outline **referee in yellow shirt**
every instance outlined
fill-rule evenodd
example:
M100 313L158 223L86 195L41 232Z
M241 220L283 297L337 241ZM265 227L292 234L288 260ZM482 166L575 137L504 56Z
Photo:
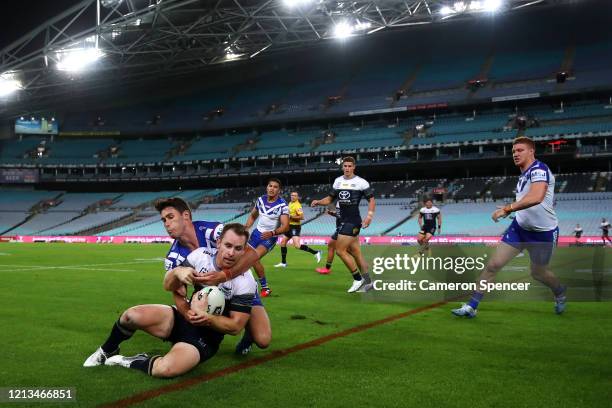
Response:
M293 190L290 195L289 211L290 225L289 231L284 233L286 239L283 239L281 243L281 253L282 261L274 267L285 268L287 265L286 259L287 253L287 244L292 241L295 248L308 252L314 255L319 264L321 257L321 252L312 249L306 245L300 244L301 223L304 217L302 206L299 200L299 193Z

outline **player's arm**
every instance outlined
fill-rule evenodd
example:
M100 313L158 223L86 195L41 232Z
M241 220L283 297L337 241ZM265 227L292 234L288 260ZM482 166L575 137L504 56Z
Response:
M189 285L193 284L193 278L195 274L195 270L193 268L185 266L178 266L174 268L167 271L164 277L163 285L165 290L174 292L178 290L185 285Z
M541 203L544 200L548 186L548 183L544 181L532 182L532 183L528 192L523 198L518 201L499 208L494 212L492 217L495 222L497 222L499 218L506 218L510 213L526 209Z
M421 230L423 226L423 215L420 211L419 213L418 220L417 219L419 227Z
M258 217L259 213L256 206L251 211L244 225L247 229L251 228L255 221Z
M437 216L438 222L438 232L442 231L441 230L442 224L442 217L441 212L438 212Z
M330 195L328 195L328 196L320 200L313 200L311 203L311 207L321 206L325 206L330 204L333 200L335 198Z
M189 311L191 323L195 325L209 327L217 331L225 334L236 335L240 333L250 318L251 306L254 296L253 292L245 294L233 296L230 302L230 310L229 317L224 316L212 315L206 313L200 314L193 311Z
M237 335L244 329L250 317L250 313L235 311L230 311L229 317L218 315L212 315L208 314L200 315L194 314L194 317L190 319L193 325L209 327L224 334ZM189 313L196 313L192 311Z
M367 228L370 224L372 222L375 211L376 205L375 200L373 196L372 195L369 199L368 206L368 211L367 215L364 220L363 219L362 226L363 228Z

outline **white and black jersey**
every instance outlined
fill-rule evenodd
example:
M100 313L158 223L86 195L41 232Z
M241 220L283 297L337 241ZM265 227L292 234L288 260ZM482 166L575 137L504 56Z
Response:
M581 238L583 231L583 229L579 227L576 227L574 230L575 237L577 238Z
M436 219L441 212L437 207L433 206L431 208L423 207L419 210L423 220L423 228L436 228Z
M600 227L602 230L602 234L603 236L607 236L609 235L610 223L607 221L600 223Z
M333 184L332 189L328 195L337 200L339 211L340 209L340 222L349 223L356 225L360 225L362 220L359 210L359 204L362 198L369 199L373 197L373 192L368 182L359 176L355 176L349 179L342 176L336 179Z
M243 273L225 282L218 285L219 289L223 292L226 300L226 312L231 311L250 313L253 300L257 291L257 284L249 268ZM211 252L206 248L198 248L189 254L183 266L190 266L194 268L198 274L203 274L222 271L216 264L215 259L216 253ZM200 289L199 285L195 285L197 290Z

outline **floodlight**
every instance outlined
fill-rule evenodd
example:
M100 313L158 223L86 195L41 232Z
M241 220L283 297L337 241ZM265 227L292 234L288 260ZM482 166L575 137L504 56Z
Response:
M445 6L440 9L440 14L445 16L448 15L453 14L454 12L452 8L448 6Z
M353 32L353 28L350 24L345 21L336 24L334 27L333 34L334 32L334 37L342 39L345 38L350 37Z
M483 5L483 10L486 11L490 12L494 12L500 9L504 1L500 0L484 0Z
M21 81L18 80L13 73L5 73L0 76L0 97L6 97L23 88Z
M57 69L63 71L78 72L95 62L104 55L100 49L96 48L76 48L72 49L66 49L58 52L57 55L58 60Z

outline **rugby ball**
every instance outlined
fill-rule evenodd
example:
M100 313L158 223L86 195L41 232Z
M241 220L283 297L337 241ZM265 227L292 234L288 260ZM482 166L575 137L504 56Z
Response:
M212 315L222 315L225 307L225 297L222 291L217 286L207 286L194 294L191 303L191 309L197 313L201 313L205 312Z

